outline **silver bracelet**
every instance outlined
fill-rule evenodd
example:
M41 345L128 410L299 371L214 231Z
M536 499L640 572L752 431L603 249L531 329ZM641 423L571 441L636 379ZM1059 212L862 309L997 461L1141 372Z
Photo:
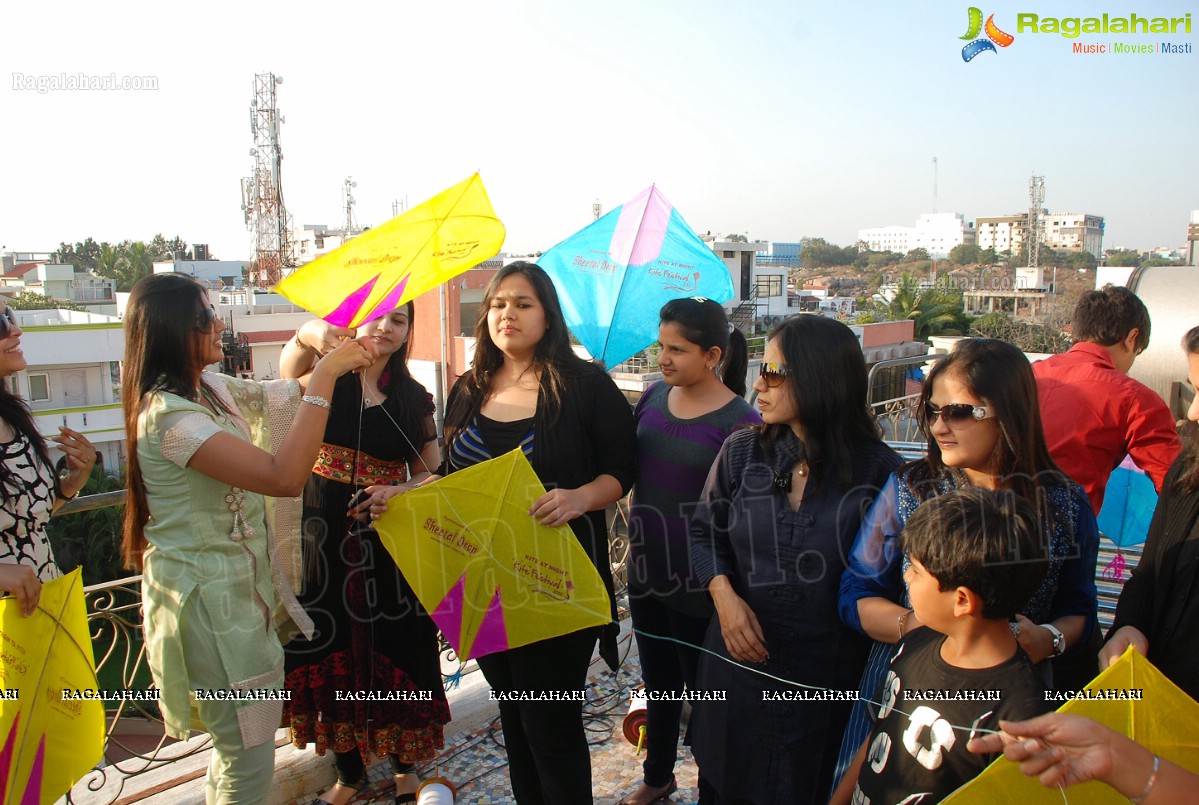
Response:
M301 402L323 408L331 411L332 406L329 400L323 397L315 395L303 395L300 399Z
M1158 776L1160 765L1160 757L1155 754L1153 760L1153 768L1148 781L1145 787L1139 795L1135 797L1129 797L1129 801L1135 805L1139 805L1149 796Z

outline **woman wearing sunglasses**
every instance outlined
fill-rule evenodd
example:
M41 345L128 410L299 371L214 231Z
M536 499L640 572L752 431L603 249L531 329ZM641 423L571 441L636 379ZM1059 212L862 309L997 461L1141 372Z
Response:
M801 315L783 322L768 338L761 375L754 383L764 426L735 432L726 440L709 475L690 526L695 577L710 591L717 615L708 628L704 649L699 666L698 691L724 692L724 701L695 701L691 725L692 745L703 779L713 788L716 803L766 805L826 802L850 701L796 701L803 691L783 679L822 689L857 689L869 643L837 618L837 594L841 571L864 512L901 459L883 443L867 403L866 367L857 339L847 325L815 315Z
M64 502L74 499L82 489L97 460L97 451L82 434L63 426L54 438L65 456L67 473L56 477L46 442L41 435L25 402L12 389L2 380L25 368L27 364L20 346L22 332L11 309L6 304L0 322L0 497L0 594L8 593L16 598L22 614L28 616L37 608L43 582L60 576L45 529L51 514Z
M685 644L701 644L713 613L710 595L692 577L686 522L720 448L730 432L762 422L743 397L746 391L747 343L739 330L731 329L722 305L699 297L672 300L660 309L658 363L664 379L647 389L636 406L638 474L630 512L628 578L629 602L645 689L651 693L679 696L687 689L695 691L699 652ZM618 805L645 805L666 800L677 787L674 777L683 701L654 698L648 701L643 784ZM701 803L707 804L701 779Z
M274 756L274 735L281 721L284 655L276 629L294 635L293 624L312 627L295 599L289 572L298 558L298 517L297 500L277 500L269 533L265 496L287 498L299 495L309 477L323 435L336 378L370 363L374 351L350 339L325 356L305 379L260 383L202 371L222 358L221 332L225 327L207 301L204 287L188 276L166 272L141 279L132 289L124 320L126 343L122 383L128 458L128 489L122 550L126 565L143 573L143 612L147 661L161 697L159 702L168 735L185 740L196 720L212 735L214 749L206 784L207 803L261 803L269 798ZM214 691L213 697L195 697L197 690Z
M1014 346L994 339L966 339L933 366L924 385L918 406L927 440L927 457L906 464L894 473L863 523L842 578L839 608L844 623L876 640L861 687L861 697L874 700L898 638L920 625L907 602L903 578L907 560L898 551L898 536L912 513L925 500L968 485L1007 490L1028 500L1037 508L1051 557L1046 577L1011 625L1019 643L1035 664L1083 651L1096 623L1097 602L1094 578L1099 538L1094 515L1081 488L1066 477L1051 459L1042 431L1035 379L1026 356ZM841 761L847 763L869 731L864 701L858 703L842 744ZM1052 680L1059 689L1077 689L1089 679Z

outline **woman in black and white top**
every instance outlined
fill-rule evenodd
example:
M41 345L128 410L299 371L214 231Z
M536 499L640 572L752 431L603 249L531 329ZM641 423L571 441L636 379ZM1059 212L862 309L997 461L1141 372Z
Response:
M10 308L5 306L0 321L0 590L16 597L25 616L31 614L39 603L41 583L60 576L45 529L49 517L58 506L78 495L96 463L97 451L81 433L60 426L61 433L53 439L64 453L68 475L56 478L46 443L37 430L32 415L22 399L10 390L2 380L25 368L27 364L20 347L21 331Z

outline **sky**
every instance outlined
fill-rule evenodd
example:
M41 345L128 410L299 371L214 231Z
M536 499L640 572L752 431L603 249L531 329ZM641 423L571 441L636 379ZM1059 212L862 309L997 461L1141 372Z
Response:
M1004 0L979 7L1016 40L963 62L969 3L923 3L673 0L441 0L437 2L341 3L70 3L8 4L0 60L0 250L51 251L62 241L150 239L156 232L206 244L221 259L250 259L253 244L240 207L240 180L252 172L250 110L255 73L279 74L284 199L297 223L341 223L343 179L354 177L357 223L372 226L390 218L394 200L416 204L479 170L508 236L504 252L523 254L547 249L591 221L595 200L607 212L654 182L695 230L779 241L816 237L849 246L860 228L912 224L919 214L933 211L935 157L938 211L974 217L1027 211L1029 175L1044 175L1048 209L1105 216L1105 247L1183 246L1190 212L1199 208L1199 2ZM1061 34L1017 31L1017 13L1046 17L1129 16L1192 17L1190 34ZM157 90L36 91L34 76L80 75L156 78ZM1074 43L1187 44L1190 54L1077 54Z

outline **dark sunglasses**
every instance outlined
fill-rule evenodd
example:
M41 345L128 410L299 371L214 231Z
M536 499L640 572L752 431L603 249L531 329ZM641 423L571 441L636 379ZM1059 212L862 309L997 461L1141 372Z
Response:
M196 328L204 332L210 332L218 315L214 306L210 304L207 308L201 311L195 318Z
M984 419L990 418L994 415L989 408L984 406L975 406L965 403L954 403L939 407L928 401L925 406L925 420L930 427L936 420L940 416L947 425L960 427Z
M772 388L777 387L784 383L786 379L790 374L788 369L785 365L774 362L763 362L760 367L760 376L768 388Z
M17 326L17 323L14 311L9 307L5 306L3 315L0 319L0 339L9 337L12 329Z

